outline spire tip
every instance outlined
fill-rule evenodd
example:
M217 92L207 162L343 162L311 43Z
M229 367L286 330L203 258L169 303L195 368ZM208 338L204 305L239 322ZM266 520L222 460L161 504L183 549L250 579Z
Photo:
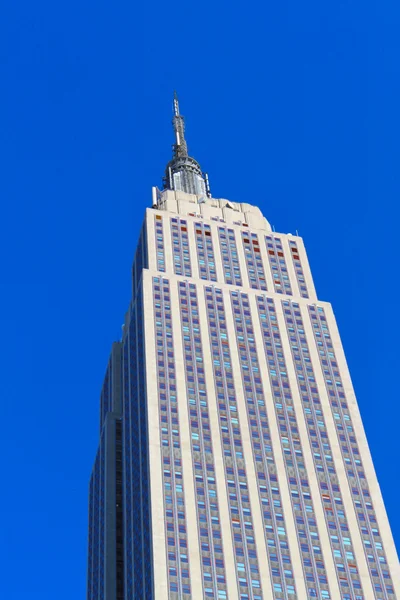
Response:
M173 104L174 102L174 114L175 116L179 116L180 115L179 110L179 105L178 98L176 90L174 90L174 99Z

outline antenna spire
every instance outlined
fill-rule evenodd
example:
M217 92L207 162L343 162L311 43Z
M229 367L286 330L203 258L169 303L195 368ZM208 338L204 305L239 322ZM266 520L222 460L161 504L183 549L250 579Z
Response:
M174 91L174 112L173 123L175 135L176 142L174 146L174 157L188 157L188 152L187 145L185 139L185 131L184 118L180 115L179 108L178 96L176 91Z
M175 136L175 142L173 146L173 157L167 165L164 180L164 189L179 190L187 193L207 196L211 197L208 181L208 177L203 173L199 164L196 160L189 156L187 145L185 138L185 128L184 117L180 114L178 97L176 91L174 91L173 106L173 120L172 120Z
M179 110L179 103L177 93L178 92L174 91L174 113L176 117L180 115Z

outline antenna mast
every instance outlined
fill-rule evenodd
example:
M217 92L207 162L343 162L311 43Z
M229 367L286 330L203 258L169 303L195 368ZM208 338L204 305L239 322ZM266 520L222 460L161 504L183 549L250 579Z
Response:
M185 139L185 133L184 118L180 114L179 107L179 103L176 91L174 91L174 99L173 103L174 107L174 112L173 123L175 135L176 142L174 146L174 157L184 157L188 156L187 145Z
M187 145L185 138L185 125L183 116L180 114L178 97L176 91L174 91L173 106L173 120L172 120L175 136L175 142L173 146L173 157L168 164L166 168L164 180L164 189L180 190L187 193L207 196L211 197L208 180L208 177L203 173L199 164L195 159L189 156Z

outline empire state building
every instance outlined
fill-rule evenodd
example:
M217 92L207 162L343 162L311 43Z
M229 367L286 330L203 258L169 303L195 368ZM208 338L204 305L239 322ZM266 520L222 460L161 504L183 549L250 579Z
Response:
M251 202L239 203L212 197L207 176L188 152L183 118L175 95L173 114L175 141L172 158L166 167L163 191L153 187L152 204L145 213L132 270L132 299L126 314L122 339L113 344L101 394L99 445L90 481L89 508L88 600L281 600L400 600L400 572L398 558L366 438L332 307L318 298L302 238L273 231L260 209Z

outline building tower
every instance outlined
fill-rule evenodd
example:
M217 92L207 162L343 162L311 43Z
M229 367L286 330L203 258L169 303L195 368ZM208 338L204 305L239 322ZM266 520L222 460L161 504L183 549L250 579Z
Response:
M331 305L318 299L302 239L295 235L274 233L257 206L210 197L208 181L197 162L188 155L183 121L175 94L173 123L176 139L172 161L167 165L164 190L153 189L152 208L147 208L133 264L132 297L120 342L114 343L101 397L100 443L90 483L88 600L202 600L209 597L218 600L357 600L400 599L400 573L398 559Z

